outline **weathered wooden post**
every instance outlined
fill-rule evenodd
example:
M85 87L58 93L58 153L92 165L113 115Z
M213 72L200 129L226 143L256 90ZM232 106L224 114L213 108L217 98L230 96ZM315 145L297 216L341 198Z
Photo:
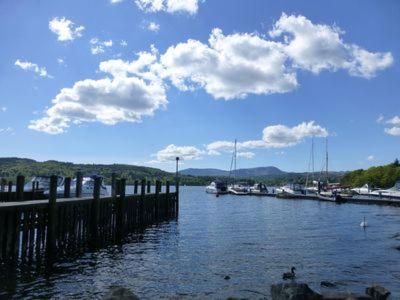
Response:
M151 182L149 179L147 182L147 193L150 194L151 192Z
M50 177L49 201L48 206L48 215L47 234L46 241L47 253L51 262L56 252L57 243L56 239L56 235L58 223L57 212L57 184L58 178L54 175Z
M179 164L179 157L176 157L176 176L175 181L176 197L175 210L176 216L178 216L179 210L179 168L178 170Z
M159 197L161 182L158 180L156 180L155 185L155 218L157 222L159 219Z
M21 175L18 175L16 181L16 201L23 201L24 199L24 191L25 177Z
M31 194L31 200L34 200L35 198L35 188L36 186L35 181L32 181Z
M139 184L138 180L135 180L134 183L134 194L137 194L138 192L138 184Z
M100 202L99 204L100 199L101 179L100 177L96 177L94 180L93 199L91 205L90 231L90 243L91 247L95 248L98 246L99 242L99 234L98 230L99 224L99 214Z
M116 195L116 173L113 172L111 175L111 196L114 198Z
M0 190L1 192L5 192L5 187L6 189L7 182L5 178L1 178Z
M141 183L141 193L139 205L139 214L140 226L142 226L144 225L145 215L144 217L145 212L144 207L145 192L146 186L146 181L144 178Z
M170 182L168 181L166 181L166 193L165 210L165 217L168 218L169 218L170 202Z
M9 202L13 200L12 195L13 197L12 190L13 185L12 181L9 181L8 183L8 187L7 189L8 193L8 197L7 201Z
M119 180L120 191L120 195L116 201L116 218L117 216L116 223L116 233L117 241L121 241L123 239L125 232L125 204L126 184L126 180L127 179L123 178Z
M80 198L82 194L82 178L83 180L82 172L78 171L76 174L76 192L75 194L76 198Z
M66 177L64 180L64 198L70 198L71 181L71 177Z

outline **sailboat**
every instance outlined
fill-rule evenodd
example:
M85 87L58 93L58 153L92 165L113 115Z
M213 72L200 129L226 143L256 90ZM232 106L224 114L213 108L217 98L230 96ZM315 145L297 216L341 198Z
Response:
M245 195L249 194L249 189L245 186L236 182L237 164L237 141L235 138L234 147L234 148L232 156L231 165L229 174L229 178L233 172L233 180L232 184L228 186L228 192L235 195Z
M326 138L326 143L325 164L325 175L326 179L325 186L325 190L322 190L322 186L321 182L318 182L318 190L317 197L319 200L326 201L334 202L338 203L345 202L345 199L339 194L337 190L335 190L329 189L329 176L328 165L329 161L328 152L328 138Z
M315 171L314 152L314 138L312 138L312 142L311 146L310 157L309 161L307 177L306 178L305 191L306 195L310 195L310 194L314 195L318 193L318 181L315 180ZM309 184L309 177L311 177L311 184Z

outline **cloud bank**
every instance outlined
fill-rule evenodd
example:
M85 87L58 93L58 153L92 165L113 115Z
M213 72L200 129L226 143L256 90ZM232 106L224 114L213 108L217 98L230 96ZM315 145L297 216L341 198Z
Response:
M196 89L203 89L214 98L228 100L246 98L249 94L262 95L290 92L299 87L298 78L299 70L307 71L317 75L323 71L345 70L349 75L370 79L392 64L393 58L391 52L371 52L357 45L344 42L343 38L344 32L337 27L323 24L314 24L304 16L282 14L267 35L251 33L237 33L226 35L218 28L212 30L207 43L192 39L169 47L164 53L159 53L153 46L151 52L140 52L136 61L115 60L103 61L98 68L108 76L99 80L86 79L76 82L72 88L63 89L53 100L53 105L42 119L32 121L30 128L50 133L62 133L73 123L98 121L107 124L113 124L123 121L139 121L142 115L151 115L159 108L167 106L166 88L173 86L182 91L192 91ZM313 128L313 124L303 123L304 128L290 128L280 125L272 129L265 129L263 140L246 142L255 147L280 147L289 143L281 136L286 136L288 141L298 143L291 135L300 136L292 131ZM140 0L136 3L146 10L153 11L182 7L181 1ZM186 5L198 5L198 1L185 1ZM139 103L146 103L144 111ZM273 134L279 131L279 140Z
M79 26L75 25L72 21L67 19L64 17L54 17L49 23L49 28L52 32L56 34L57 36L58 41L71 41L75 39L76 38L81 37L85 28L84 26Z

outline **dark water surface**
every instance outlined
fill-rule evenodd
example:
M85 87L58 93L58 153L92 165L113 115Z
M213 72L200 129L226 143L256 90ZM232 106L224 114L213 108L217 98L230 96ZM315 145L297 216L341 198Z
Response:
M322 291L319 284L322 279L339 284L337 290L361 292L370 284L378 283L392 291L392 299L400 299L400 251L396 249L400 244L400 237L394 238L400 231L400 208L345 204L341 205L305 200L280 200L272 198L248 196L241 197L226 195L218 198L204 193L204 187L181 187L180 219L147 229L142 240L134 239L121 247L115 246L93 253L84 254L74 261L58 264L54 273L50 275L27 273L0 283L0 292L4 293L6 289L15 297L92 298L100 298L111 285L121 285L129 288L143 299L166 298L226 298L232 296L258 299L269 296L270 285L281 281L281 274L296 265L299 281L309 283L312 288ZM365 215L370 226L365 231L359 225ZM227 275L231 276L230 280L223 279Z

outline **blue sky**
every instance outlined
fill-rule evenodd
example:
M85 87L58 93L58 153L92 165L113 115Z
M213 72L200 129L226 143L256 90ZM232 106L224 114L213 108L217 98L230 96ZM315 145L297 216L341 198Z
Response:
M91 163L122 163L146 165L169 170L173 169L172 158L178 155L184 158L184 167L204 167L229 168L233 139L238 138L239 168L272 165L288 171L306 171L313 135L316 147L316 169L322 168L325 137L329 139L330 166L332 170L349 170L387 163L400 156L400 110L399 99L400 1L326 1L322 6L320 1L192 0L142 0L51 1L22 1L0 1L0 34L1 38L0 65L0 136L3 141L0 156L11 156Z

